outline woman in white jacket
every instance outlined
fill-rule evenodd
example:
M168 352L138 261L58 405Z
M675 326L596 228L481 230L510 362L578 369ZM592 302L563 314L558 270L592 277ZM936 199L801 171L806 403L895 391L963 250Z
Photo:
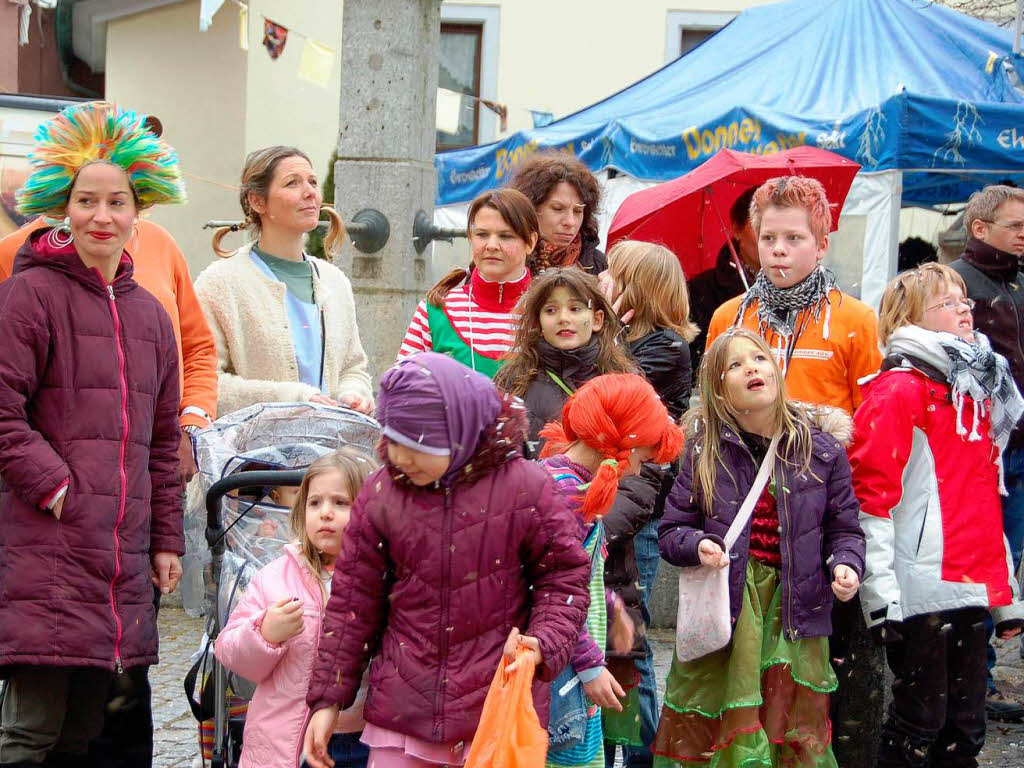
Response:
M196 293L216 340L219 379L218 412L224 414L259 402L302 401L344 405L367 414L372 410L372 392L366 357L360 341L351 286L343 272L327 261L312 258L303 252L304 235L316 227L320 217L322 197L309 158L297 148L274 146L249 153L243 168L240 187L240 203L254 241L233 253L221 250L220 241L230 229L219 230L214 238L213 249L225 259L208 266L196 280ZM344 232L340 218L330 207L323 206L332 223L324 244L329 254L339 245Z

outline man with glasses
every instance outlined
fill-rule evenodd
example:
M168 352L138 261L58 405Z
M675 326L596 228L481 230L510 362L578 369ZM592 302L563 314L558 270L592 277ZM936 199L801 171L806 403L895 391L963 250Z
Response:
M1018 389L1024 390L1024 278L1020 271L1020 259L1024 249L1024 190L1002 185L993 185L973 194L967 204L964 221L969 238L962 256L950 265L965 281L968 297L974 301L974 326L988 337L994 350L1007 358ZM1009 495L1003 498L1003 524L1013 558L1015 571L1019 571L1024 540L1024 427L1021 423L1013 433L1003 455L1005 482ZM989 719L1011 721L1024 720L1024 705L1002 695L995 686L991 673L995 660L995 652L990 643L987 712Z

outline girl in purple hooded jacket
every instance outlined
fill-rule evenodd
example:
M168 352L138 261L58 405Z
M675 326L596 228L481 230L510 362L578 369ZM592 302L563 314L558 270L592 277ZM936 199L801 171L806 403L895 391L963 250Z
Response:
M503 652L511 659L520 644L532 650L537 664L533 695L540 720L546 723L548 682L564 667L587 613L590 563L574 533L574 522L552 479L541 467L520 457L526 422L521 401L499 393L489 379L442 354L422 353L402 360L382 376L377 413L383 429L381 456L385 466L369 476L355 502L338 559L307 699L313 714L305 735L305 757L313 768L330 765L325 751L338 711L351 706L371 657L363 740L371 749L370 763L378 768L463 764L475 733L485 697Z
M865 546L845 450L837 439L812 422L829 418L832 432L850 432L849 417L837 410L806 411L787 399L780 370L763 339L750 331L735 329L714 340L703 358L699 374L702 405L689 414L686 451L658 533L661 555L673 565L728 569L732 640L723 649L683 663L675 656L666 684L665 703L652 751L657 755L655 765L757 766L835 768L829 719L829 694L838 684L829 660L832 596L846 602L856 594L863 569ZM733 547L725 552L724 537L749 493L762 462L768 461L772 471Z

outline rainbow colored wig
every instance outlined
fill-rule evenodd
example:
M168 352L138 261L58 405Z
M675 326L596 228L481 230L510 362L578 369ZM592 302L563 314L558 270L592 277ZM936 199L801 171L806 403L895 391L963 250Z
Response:
M26 216L63 213L76 175L89 162L106 161L124 169L142 209L161 203L184 203L186 196L176 154L172 148L145 127L145 117L107 102L88 102L67 108L38 128L34 138L36 143L28 158L34 170L16 196L17 210Z

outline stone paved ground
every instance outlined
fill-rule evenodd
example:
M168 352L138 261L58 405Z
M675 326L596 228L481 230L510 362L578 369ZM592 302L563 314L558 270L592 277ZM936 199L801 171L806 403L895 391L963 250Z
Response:
M189 657L198 649L203 632L203 621L189 617L180 607L172 607L164 605L159 614L160 646L161 664L151 668L150 676L153 693L154 737L154 768L190 768L197 753L197 726L184 695L183 680L190 667Z
M155 727L154 768L190 768L196 753L196 724L184 697L182 681L189 667L189 657L197 649L202 633L202 621L188 617L180 608L165 607L160 611L161 664L151 670ZM981 767L1024 768L1024 724L1005 724L989 723L985 749L980 760ZM1018 652L1017 641L1003 643L998 650L999 662L994 674L1005 693L1024 698L1024 670ZM652 634L654 640L656 673L659 685L659 693L663 694L664 680L671 662L672 635L656 629Z

